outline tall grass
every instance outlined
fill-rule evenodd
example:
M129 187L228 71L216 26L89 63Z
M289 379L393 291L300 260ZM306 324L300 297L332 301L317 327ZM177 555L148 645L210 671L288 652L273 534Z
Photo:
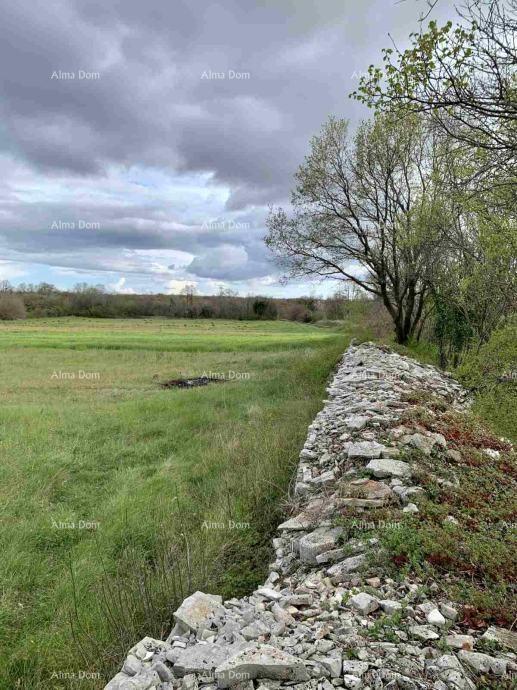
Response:
M212 353L153 351L155 333L148 331L149 350L136 351L31 349L7 348L0 352L1 384L7 404L0 409L1 492L0 575L4 584L1 606L0 644L8 660L0 666L0 688L98 688L115 673L129 647L146 634L162 638L171 628L173 610L195 588L231 596L247 593L264 578L268 566L270 535L280 519L281 498L285 496L308 425L320 406L326 379L352 333L331 331L326 339L311 340L315 328L287 323L285 331L278 327L277 349L271 349L271 329L255 327L255 349L240 348L240 332L229 333L226 323L220 339L234 338L231 352L218 351L215 334ZM250 378L193 390L161 390L159 380L206 371L229 371L249 372ZM53 371L98 371L98 380L64 380L52 378ZM286 349L286 333L296 340L307 333L307 346ZM97 526L88 530L57 526L82 520ZM235 530L228 521L243 524Z

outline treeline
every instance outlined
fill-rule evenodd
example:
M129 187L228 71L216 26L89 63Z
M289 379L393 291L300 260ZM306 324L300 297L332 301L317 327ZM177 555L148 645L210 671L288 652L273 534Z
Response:
M94 286L79 284L71 291L61 291L51 284L28 285L22 284L15 288L5 281L0 286L0 319L14 319L70 316L104 318L136 318L147 317L254 320L261 319L281 319L302 322L311 322L325 319L340 320L348 315L350 302L361 298L357 292L338 293L326 299L303 297L292 299L277 299L260 296L241 297L228 290L221 290L218 295L202 296L187 288L180 295L158 294L112 294L100 285Z
M517 43L517 0L466 0L458 10L458 21L439 26L431 21L428 28L411 35L408 50L385 49L381 66L371 66L353 96L373 109L372 116L351 133L347 120L331 117L311 143L310 153L297 172L291 210L274 209L269 216L267 243L288 275L301 279L316 276L352 282L383 303L392 320L396 341L401 344L428 337L438 346L442 365L456 364L470 351L477 351L497 331L511 323L517 306ZM351 270L359 264L363 271Z

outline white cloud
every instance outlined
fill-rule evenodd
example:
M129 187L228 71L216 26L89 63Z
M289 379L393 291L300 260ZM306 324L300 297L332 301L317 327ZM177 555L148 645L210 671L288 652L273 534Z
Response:
M22 264L6 261L0 260L0 280L9 280L26 276L28 273L28 267Z
M197 292L198 283L194 281L186 280L180 280L174 279L167 282L167 288L166 290L167 294L180 294L184 288L188 285L193 285Z
M111 292L115 292L121 294L135 294L135 290L131 288L126 286L126 278L122 276L118 281L112 284L108 284L108 288Z

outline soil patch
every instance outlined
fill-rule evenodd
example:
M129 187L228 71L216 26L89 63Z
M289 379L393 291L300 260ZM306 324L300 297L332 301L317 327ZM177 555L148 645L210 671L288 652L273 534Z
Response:
M172 379L158 384L163 388L178 388L187 389L201 386L205 386L212 383L224 383L225 379L221 378L201 376L187 379Z

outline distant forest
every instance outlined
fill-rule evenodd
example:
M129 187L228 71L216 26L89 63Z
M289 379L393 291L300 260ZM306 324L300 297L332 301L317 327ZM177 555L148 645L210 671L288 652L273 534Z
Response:
M187 285L181 294L113 294L100 285L77 284L72 291L63 291L47 283L36 285L24 284L14 287L4 280L0 285L0 319L6 320L27 318L71 316L105 318L132 318L151 317L252 320L269 319L282 319L308 323L323 320L341 320L349 315L352 303L368 303L368 311L384 312L382 305L375 303L353 288L323 299L313 297L285 298L274 298L257 295L242 297L230 290L223 289L216 295L204 296L196 294L192 286Z

